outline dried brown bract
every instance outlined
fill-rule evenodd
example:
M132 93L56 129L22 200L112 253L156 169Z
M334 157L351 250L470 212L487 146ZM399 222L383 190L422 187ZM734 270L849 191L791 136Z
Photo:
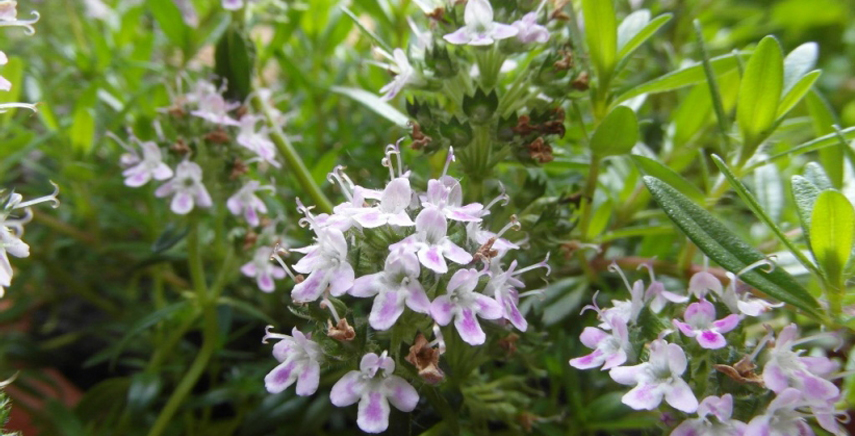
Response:
M209 142L219 144L224 144L230 142L231 138L225 130L221 128L217 128L217 129L205 135L204 139Z
M539 163L543 164L550 162L554 159L552 147L544 141L542 137L539 137L527 146L530 157Z
M352 341L355 337L355 330L350 326L345 318L341 318L336 325L332 325L332 321L328 320L328 326L327 335L332 338L341 342Z
M745 356L733 365L733 366L721 364L717 364L713 365L714 369L726 375L733 380L743 384L751 384L762 387L765 387L762 377L755 373L756 366L751 360L749 356Z
M421 332L417 334L414 344L409 348L409 353L404 359L413 365L417 368L419 376L423 378L428 384L436 384L441 382L444 378L444 374L438 365L440 354L439 350L430 346L429 342Z
M520 337L514 333L510 333L509 335L503 338L498 341L498 345L505 351L508 356L510 356L517 352L517 348L516 344Z

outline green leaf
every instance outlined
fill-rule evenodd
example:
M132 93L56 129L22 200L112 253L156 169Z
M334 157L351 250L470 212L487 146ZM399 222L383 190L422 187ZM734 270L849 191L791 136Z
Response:
M784 206L784 191L780 173L776 165L772 164L767 164L756 169L754 173L753 187L759 204L769 215L773 222L777 222L780 220Z
M741 239L728 229L723 223L668 184L652 176L645 176L643 180L658 204L671 219L709 258L728 270L735 273L754 263L766 259L765 255ZM771 273L756 268L742 274L741 279L763 293L802 310L807 314L818 319L825 318L818 303L792 276L780 268L776 268Z
M592 62L596 69L601 82L608 82L617 61L617 26L613 0L582 0L582 6L585 25L586 40Z
M174 44L182 49L187 49L189 40L189 32L187 27L184 23L181 13L179 9L172 0L148 0L148 9L160 26L161 30Z
M823 167L815 162L810 162L805 166L804 177L821 190L834 189L833 184L832 184Z
M159 373L140 372L131 376L131 383L127 393L127 399L128 409L133 413L139 413L143 411L155 401L161 390L162 386L162 381Z
M804 177L796 175L791 178L791 187L805 238L810 241L810 231L811 215L816 199L822 191L814 184Z
M849 260L855 238L855 210L845 196L836 190L826 190L821 193L816 200L811 214L810 235L811 249L818 264L825 273L830 283L840 289L843 285L843 271Z
M732 172L727 166L725 162L717 155L712 155L712 160L722 173L739 196L754 214L769 227L778 238L808 270L818 273L816 267L788 237L784 233L762 207L753 195L749 192L747 188Z
M707 81L702 63L698 63L664 75L657 78L636 86L628 90L616 98L613 104L617 104L627 100L644 94L665 92L700 83ZM718 77L719 76L738 67L737 56L743 55L731 53L713 58L710 61L712 68Z
M786 151L773 155L767 159L756 162L752 167L759 166L787 156L794 156L818 150L827 147L840 144L840 136L835 132L806 142L791 148ZM855 140L855 127L848 127L840 131L840 134L848 140Z
M780 118L784 116L800 101L805 97L821 74L821 70L814 70L806 75L796 82L790 90L785 93L779 104L776 118Z
M838 124L836 117L831 107L826 100L816 89L812 89L807 95L805 100L812 123L815 135L827 135L835 132L834 126ZM819 161L827 172L830 179L834 186L838 188L842 186L844 177L844 166L846 162L844 155L843 143L839 145L825 148L819 150Z
M113 359L117 358L130 340L147 329L159 322L169 319L183 311L191 307L189 301L186 300L171 304L147 315L141 318L128 328L124 336L120 341L113 346Z
M362 89L357 88L333 86L330 89L334 92L347 96L355 100L364 105L379 115L385 118L398 126L406 128L409 120L407 116L400 112L389 104L381 99L376 95Z
M225 81L227 87L224 95L231 100L244 101L249 95L251 91L251 82L254 70L255 48L254 44L245 37L234 24L222 35L215 47L215 72L220 79Z
M648 11L644 10L639 10L630 15L623 21L618 29L618 59L624 59L630 55L673 17L671 14L663 14L650 21L650 16ZM637 14L641 14L642 12L646 12L646 16L642 15L638 17L633 17ZM639 23L644 27L638 28ZM644 18L643 23L640 18ZM633 21L629 21L632 17Z
M743 139L742 159L747 160L754 152L759 145L771 132L777 118L779 102L781 97L783 85L783 55L778 41L773 36L767 36L761 40L748 62L740 86L739 97L737 105L737 118Z
M597 128L592 137L590 145L593 153L598 156L602 157L629 153L637 141L638 135L638 122L635 114L630 108L623 106L616 106L605 118Z
M818 45L814 42L808 42L799 46L788 54L784 60L784 68L783 91L786 94L809 72L813 69L816 64L818 53Z
M72 145L74 149L86 153L90 152L94 144L95 124L95 120L89 107L82 105L78 105L75 109L73 115L73 119L69 135Z
M648 158L640 155L632 155L631 157L640 170L647 175L653 176L668 183L670 186L674 187L693 201L700 203L704 202L706 197L704 193L694 184L685 179L685 178L657 160Z
M345 6L341 6L342 11L347 15L360 30L370 38L383 49L390 53L393 51L393 48L379 37L379 36L364 25L359 19L350 9Z

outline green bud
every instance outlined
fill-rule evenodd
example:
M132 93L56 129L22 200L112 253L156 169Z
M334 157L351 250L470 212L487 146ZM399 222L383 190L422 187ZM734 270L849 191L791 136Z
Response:
M435 77L440 78L452 78L457 74L458 68L449 55L448 51L445 46L437 44L433 49L426 53L425 60L427 65L434 73Z
M449 121L441 124L440 131L443 137L449 141L450 145L456 148L461 149L469 145L473 139L473 131L471 126L467 123L463 123L456 117L452 117Z

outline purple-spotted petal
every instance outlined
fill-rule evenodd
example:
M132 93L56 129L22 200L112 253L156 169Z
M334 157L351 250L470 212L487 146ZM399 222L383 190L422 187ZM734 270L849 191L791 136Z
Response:
M726 333L734 329L739 324L740 318L737 314L732 314L720 320L714 321L713 325L718 331L722 333Z
M318 299L327 287L329 282L328 276L328 272L320 270L316 270L311 273L304 281L295 285L291 293L293 301L299 303L306 303L314 301Z
M444 35L443 38L448 42L452 44L459 45L467 44L470 40L469 30L465 27L463 27L452 33Z
M366 385L364 380L360 371L353 370L344 375L341 379L336 382L330 393L330 399L333 405L339 407L343 407L351 405L359 401L365 391Z
M255 277L257 273L257 268L254 262L248 262L242 266L240 270L243 275L250 277Z
M406 412L414 410L419 400L419 396L417 392L407 381L400 377L393 375L386 378L383 382L382 389L384 394L392 405L399 410Z
M617 367L621 365L627 361L627 357L626 352L622 349L618 349L617 351L611 354L606 357L603 365L602 370L609 370L613 368Z
M418 251L418 257L422 264L433 271L444 275L448 270L448 268L439 246L426 246Z
M286 389L297 380L297 371L300 370L298 361L292 359L288 359L275 367L265 378L265 388L272 394L280 393Z
M193 209L194 203L193 196L186 192L183 191L176 193L171 202L171 210L175 213L180 215L184 215L188 213Z
M372 328L382 331L387 330L393 326L405 309L402 301L399 301L398 293L393 291L379 293L375 298L369 317L369 322Z
M580 336L580 340L586 347L594 349L598 346L600 342L608 338L609 334L602 330L594 327L585 327L583 331Z
M493 26L494 26L491 33L491 37L496 40L506 39L518 35L519 30L513 26L505 24L499 23L494 23Z
M309 360L302 369L302 370L297 379L296 394L300 396L308 396L314 394L317 390L319 384L320 374L320 368L319 363L313 360Z
M501 304L499 304L496 300L485 295L476 293L474 296L475 298L475 305L474 307L478 316L485 319L498 319L503 317L504 311Z
M703 330L696 336L696 340L702 348L709 349L719 349L725 347L727 344L726 340L721 333L713 330Z
M275 290L275 285L272 276L269 272L263 272L257 275L257 283L261 291L266 292L271 292Z
M412 310L419 313L429 314L431 309L431 303L421 284L416 281L412 281L406 288L407 295L406 298L406 305Z
M520 312L513 298L509 295L504 295L501 302L504 310L504 317L514 325L519 331L527 331L527 321L523 315Z
M584 370L590 369L598 367L602 365L604 361L604 354L602 350L596 349L591 353L587 355L572 359L568 362L571 366L577 369Z
M354 271L351 265L346 262L342 262L333 272L330 281L330 293L334 296L339 296L343 295L353 286L354 280Z
M385 396L380 391L370 391L362 397L359 402L357 418L357 424L360 429L367 433L379 433L385 431L388 427L388 422L390 410L389 404Z
M450 323L458 306L446 295L441 295L434 300L431 304L430 311L431 317L440 325L444 326Z
M662 400L664 395L660 386L662 385L642 383L631 390L622 397L622 402L628 406L636 410L652 410L658 407ZM611 371L613 371L621 368L616 368Z
M463 309L455 317L454 324L461 338L470 345L480 345L484 343L486 339L486 336L481 327L476 317L475 311L471 309Z
M380 281L384 273L380 272L381 273L370 274L356 279L348 292L351 295L362 298L366 298L374 296L378 294L381 285Z
M467 264L472 261L473 257L471 254L464 250L460 247L449 240L445 239L442 244L442 249L444 256L455 263L463 265Z
M677 378L665 388L665 399L667 403L676 409L688 413L694 413L698 407L698 401L688 384L683 379Z

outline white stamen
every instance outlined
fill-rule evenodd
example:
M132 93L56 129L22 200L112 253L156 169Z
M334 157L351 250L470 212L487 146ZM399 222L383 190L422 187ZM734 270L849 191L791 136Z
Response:
M456 160L455 155L454 157L453 147L449 145L449 148L446 160L441 176L442 177L446 176L451 163L452 162Z
M297 281L296 277L281 257L280 253L285 251L278 242L274 247L273 251L270 257L271 260L275 260L286 273L292 280Z
M767 274L774 271L775 267L776 266L774 262L777 257L773 255L771 255L766 258L762 259L747 266L738 272L736 276L740 276L754 269L762 266L766 266L767 268L761 270Z
M632 286L630 284L627 278L622 271L615 262L611 262L613 263L609 265L608 270L612 272L614 272L620 275L620 276L624 282L628 290L632 290Z
M516 276L532 270L540 268L544 268L547 270L546 274L547 276L551 274L551 268L548 263L550 256L550 252L547 252L546 256L544 260L540 262L521 269L515 271L512 275Z
M265 334L262 339L262 344L267 344L268 339L284 339L289 337L288 335L280 334L269 331L275 327L273 325L269 325L265 327Z
M60 204L59 200L56 198L59 193L59 187L55 182L49 181L54 188L54 192L46 196L39 197L28 201L16 204L11 209L19 209L28 207L37 204L46 202L50 202L52 208L57 208Z

